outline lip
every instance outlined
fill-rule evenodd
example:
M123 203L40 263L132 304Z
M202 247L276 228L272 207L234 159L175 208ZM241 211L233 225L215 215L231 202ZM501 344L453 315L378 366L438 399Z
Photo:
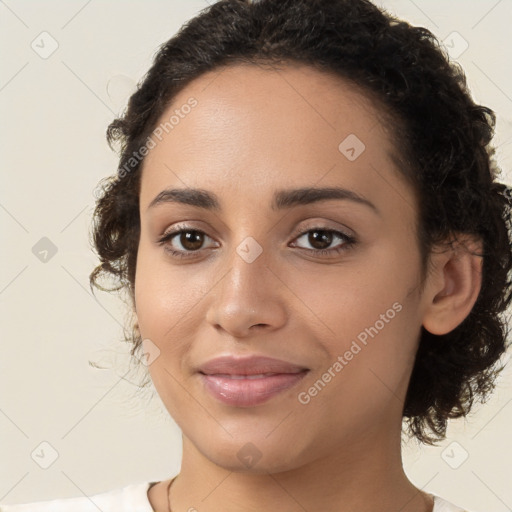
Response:
M309 369L302 366L281 360L263 356L247 356L243 357L223 356L211 360L199 367L198 372L206 390L215 398L224 404L241 407L249 407L261 404L282 392L294 386L308 373Z

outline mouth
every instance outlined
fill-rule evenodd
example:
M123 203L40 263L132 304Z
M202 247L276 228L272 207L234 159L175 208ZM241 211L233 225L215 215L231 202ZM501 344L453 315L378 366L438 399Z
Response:
M200 368L198 372L205 388L210 395L224 404L239 407L251 407L262 404L281 393L295 386L310 370L301 366L284 361L261 356L239 357L228 356L211 360Z

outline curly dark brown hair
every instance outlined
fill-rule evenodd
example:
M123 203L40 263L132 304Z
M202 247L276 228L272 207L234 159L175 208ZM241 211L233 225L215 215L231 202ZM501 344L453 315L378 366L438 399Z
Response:
M101 262L90 275L91 288L107 289L99 284L101 277L113 277L115 284L107 290L127 290L133 302L136 259L140 232L139 203L140 179L145 145L157 122L175 96L194 79L205 72L236 63L257 65L297 62L331 73L357 84L359 89L379 102L383 112L393 119L393 134L400 160L398 167L417 193L419 213L418 240L425 274L433 245L455 239L458 234L469 234L479 238L483 245L483 269L481 290L472 311L462 323L446 335L433 335L423 328L403 410L409 433L425 444L434 444L445 437L448 419L467 416L476 398L483 402L495 386L496 375L501 371L500 357L508 347L506 311L511 299L512 244L511 239L511 197L509 188L496 181L498 173L490 143L494 133L495 115L489 108L474 103L467 88L465 75L458 65L452 62L432 33L425 28L413 26L392 16L366 0L221 0L204 10L184 25L174 37L160 47L149 70L130 99L126 111L108 127L107 136L110 147L119 142L120 159L117 173L102 181L94 216L93 241ZM132 357L142 343L136 328L124 337L132 343Z

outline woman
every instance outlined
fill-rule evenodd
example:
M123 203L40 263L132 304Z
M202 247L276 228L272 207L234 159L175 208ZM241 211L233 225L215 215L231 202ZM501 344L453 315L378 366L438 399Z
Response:
M95 212L94 239L101 263L91 275L91 283L99 287L101 277L114 277L131 295L135 319L132 354L141 358L165 406L183 432L182 471L169 480L135 485L90 497L5 507L1 511L92 510L227 512L273 510L452 512L462 509L414 486L403 472L400 443L404 418L410 434L428 445L444 438L448 419L466 415L475 399L485 397L493 386L506 345L506 326L501 316L511 299L510 191L498 181L490 144L494 123L493 111L472 101L462 71L447 60L430 31L396 20L365 0L222 0L203 11L162 47L123 116L109 125L108 141L121 143L118 174L105 182Z

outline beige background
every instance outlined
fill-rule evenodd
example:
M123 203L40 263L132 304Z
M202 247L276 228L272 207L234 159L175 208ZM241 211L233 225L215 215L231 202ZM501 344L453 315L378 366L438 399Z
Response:
M180 432L157 399L135 389L136 373L129 371L128 347L119 341L126 316L123 303L114 296L98 293L95 299L88 289L88 274L97 262L87 239L97 181L115 171L117 157L108 149L103 135L107 126L120 109L135 82L146 72L155 49L207 4L204 0L130 1L48 1L8 0L0 3L0 43L3 49L0 70L0 117L2 121L0 214L2 257L0 273L0 306L2 338L0 373L0 502L11 503L93 494L132 483L167 478L180 470ZM511 463L512 373L510 367L501 377L497 391L486 405L478 407L467 421L452 422L447 440L439 447L419 449L414 442L404 446L405 468L415 484L476 512L504 512L512 509ZM466 73L475 99L493 108L498 114L497 143L505 180L511 184L512 142L511 0L383 0L379 3L407 20L427 27L451 45ZM89 360L116 366L110 371L91 368Z

